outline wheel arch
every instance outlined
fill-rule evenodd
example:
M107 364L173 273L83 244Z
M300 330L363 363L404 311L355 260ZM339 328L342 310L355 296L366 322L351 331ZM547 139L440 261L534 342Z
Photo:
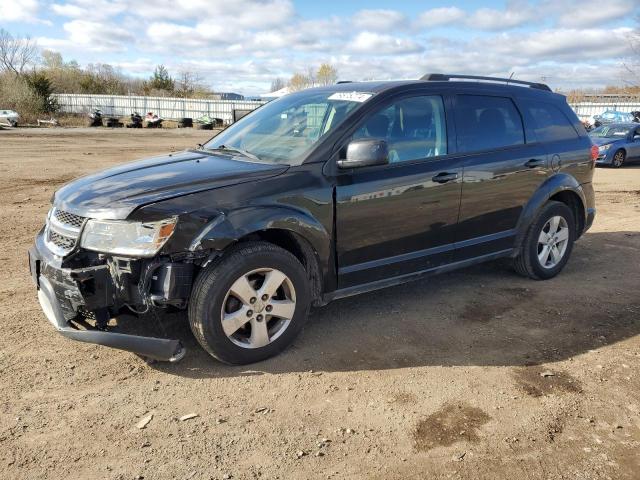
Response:
M516 246L520 247L529 226L540 210L548 201L553 200L564 203L572 210L576 224L576 238L579 238L585 229L586 221L586 200L585 195L581 186L574 177L567 174L556 174L545 181L533 195L522 211L517 226Z
M330 264L330 234L318 221L309 215L296 209L279 207L251 207L220 215L202 229L190 249L195 251L200 250L211 250L213 258L219 256L231 246L239 243L258 240L269 242L290 252L302 263L309 277L313 303L320 303L327 275L327 268Z

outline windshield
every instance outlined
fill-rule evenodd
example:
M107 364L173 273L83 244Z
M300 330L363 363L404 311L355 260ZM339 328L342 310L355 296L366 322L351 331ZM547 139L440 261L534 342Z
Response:
M304 161L306 155L319 140L337 127L352 110L372 96L372 93L344 92L306 92L281 97L261 107L229 127L204 145L204 149L227 149L231 151L238 151L250 159L256 161L281 164L298 165Z
M588 134L593 137L618 138L624 137L630 132L630 128L626 126L617 125L610 125L606 126L602 126L595 129Z

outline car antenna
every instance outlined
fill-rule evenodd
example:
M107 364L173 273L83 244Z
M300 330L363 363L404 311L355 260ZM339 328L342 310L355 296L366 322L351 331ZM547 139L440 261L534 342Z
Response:
M509 82L513 77L515 72L513 71L512 71L506 83L509 84Z

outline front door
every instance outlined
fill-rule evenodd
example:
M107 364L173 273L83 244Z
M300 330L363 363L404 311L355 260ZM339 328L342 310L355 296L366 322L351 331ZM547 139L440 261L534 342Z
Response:
M336 239L339 289L434 268L451 261L460 199L462 171L459 162L451 161L448 155L447 126L442 97L433 95L404 98L390 102L365 119L351 138L367 138L384 139L388 143L390 161L388 165L357 168L338 173L336 192Z

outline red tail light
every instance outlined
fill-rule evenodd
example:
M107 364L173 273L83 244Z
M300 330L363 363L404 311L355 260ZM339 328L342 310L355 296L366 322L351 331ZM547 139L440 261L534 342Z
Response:
M592 145L591 150L591 159L594 164L597 159L599 154L599 150L598 146L594 145Z

